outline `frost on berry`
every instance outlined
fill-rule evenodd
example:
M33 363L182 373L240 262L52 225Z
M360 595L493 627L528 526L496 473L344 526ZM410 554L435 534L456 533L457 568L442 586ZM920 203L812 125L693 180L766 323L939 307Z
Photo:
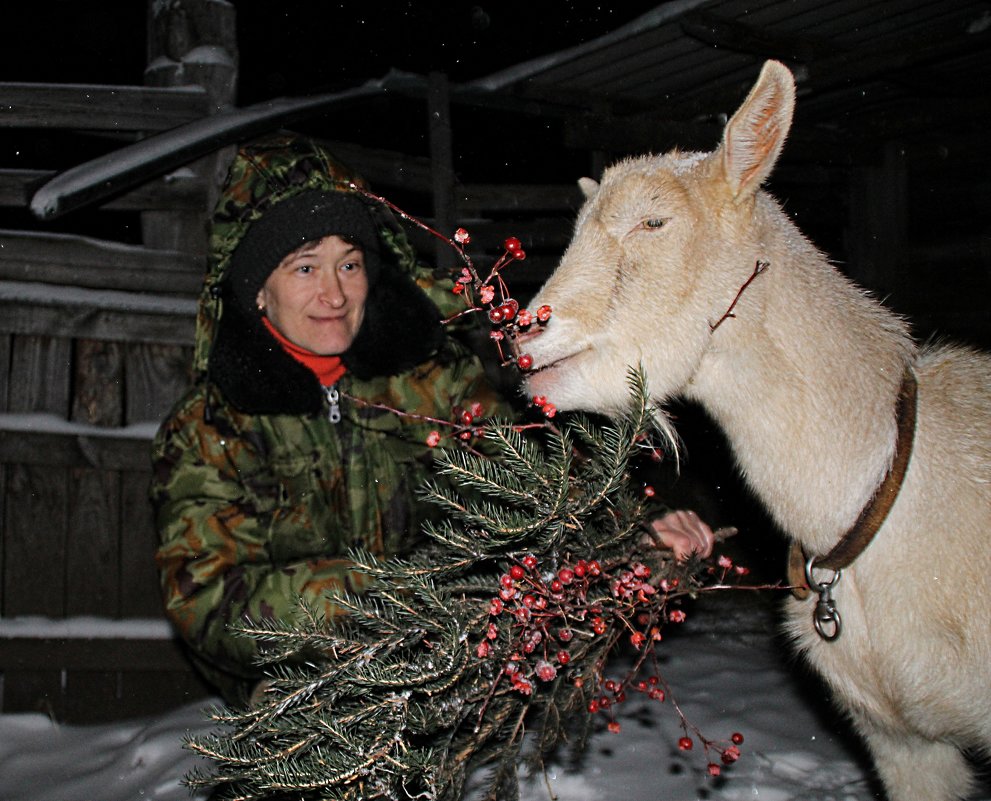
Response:
M546 660L541 660L537 662L535 671L538 678L545 682L552 681L557 675L557 669L553 664Z

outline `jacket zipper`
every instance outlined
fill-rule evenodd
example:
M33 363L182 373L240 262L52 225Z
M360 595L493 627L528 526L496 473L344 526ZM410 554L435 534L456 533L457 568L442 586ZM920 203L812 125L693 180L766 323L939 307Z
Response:
M336 385L326 386L322 387L329 406L328 418L331 423L335 424L341 422L340 395Z

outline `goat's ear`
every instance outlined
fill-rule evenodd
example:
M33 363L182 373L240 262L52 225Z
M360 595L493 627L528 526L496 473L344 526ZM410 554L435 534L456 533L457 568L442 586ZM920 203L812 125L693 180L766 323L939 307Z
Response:
M778 61L767 61L749 95L727 124L721 145L723 166L726 179L734 196L738 201L754 193L769 175L782 149L791 124L795 101L795 84L791 71Z
M598 191L599 183L591 178L583 177L578 180L578 184L585 198L589 199Z

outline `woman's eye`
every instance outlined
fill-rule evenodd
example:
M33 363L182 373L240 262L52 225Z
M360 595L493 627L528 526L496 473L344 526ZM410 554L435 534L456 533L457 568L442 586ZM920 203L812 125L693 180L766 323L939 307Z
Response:
M340 269L344 272L352 272L361 269L362 265L360 262L349 262L342 264Z

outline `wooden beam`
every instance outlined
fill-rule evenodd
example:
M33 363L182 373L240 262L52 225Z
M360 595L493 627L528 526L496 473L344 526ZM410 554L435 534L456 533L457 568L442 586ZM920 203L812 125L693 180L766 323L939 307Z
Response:
M192 669L179 643L173 640L109 639L65 639L3 638L1 651L0 670L36 670L56 667L67 670L91 671L124 670L137 672L160 671L187 671Z
M539 211L557 211L572 212L581 206L583 197L577 185L577 175L576 182L571 184L551 185L507 184L475 184L457 186L456 193L459 211L462 216L496 212L516 212L529 213Z
M134 291L180 293L196 297L201 287L206 266L202 258L181 252L162 250L73 235L0 230L0 280L37 282L90 288Z
M171 298L137 293L64 287L56 288L50 285L21 282L0 281L0 334L28 334L68 338L80 337L113 341L189 345L193 344L196 303L193 299Z
M681 30L688 36L715 48L750 54L765 59L770 58L787 61L795 60L807 62L835 54L838 48L835 42L824 42L805 36L794 36L770 34L756 26L729 19L703 10L687 12L680 20Z
M100 208L116 211L139 211L155 209L163 209L177 211L201 211L206 207L207 187L203 180L186 172L179 171L155 180L104 204ZM26 208L34 191L57 173L52 170L0 169L0 206L20 208Z
M124 428L102 428L69 422L48 414L7 414L0 414L0 463L53 467L88 468L149 472L151 441L157 424L146 424Z
M169 88L126 86L0 82L0 107L4 108L3 123L6 128L65 128L81 130L132 131L156 131L165 130L206 115L209 110L208 96L202 88L190 86Z

